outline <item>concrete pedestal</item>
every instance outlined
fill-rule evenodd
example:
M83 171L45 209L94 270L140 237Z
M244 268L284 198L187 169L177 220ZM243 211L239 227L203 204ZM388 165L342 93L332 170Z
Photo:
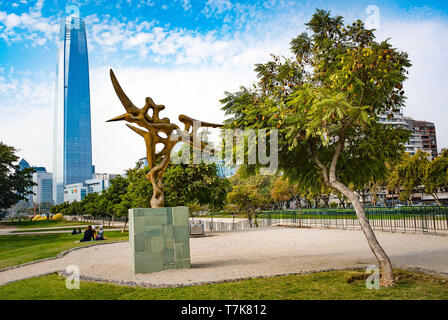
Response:
M188 207L169 207L167 208L137 208L129 209L129 239L131 250L131 268L134 273L147 273L156 272L168 269L173 269L190 268L189 223L189 212Z

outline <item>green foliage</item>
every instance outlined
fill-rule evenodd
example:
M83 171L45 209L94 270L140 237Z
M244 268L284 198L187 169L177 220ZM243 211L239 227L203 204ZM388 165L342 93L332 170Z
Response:
M29 168L24 168L22 171L17 164L13 164L20 158L16 154L17 150L13 147L0 142L0 212L9 208L21 200L25 200L29 194L33 193L31 189L35 184L32 180L32 175L35 169Z
M134 287L85 281L81 283L79 290L66 290L66 279L54 274L17 281L0 287L0 298L11 300L39 300L43 299L54 300L405 300L446 300L448 293L448 287L441 278L421 273L410 272L401 270L395 270L399 279L394 287L371 290L367 289L365 284L366 278L365 270L354 270L350 271L339 271L323 272L301 275L280 276L257 279L251 279L207 285L191 286L175 288L150 288Z
M292 198L297 196L299 194L299 190L297 185L293 184L290 183L286 177L280 176L281 177L277 177L271 190L271 196L273 200L273 201L277 203L286 201Z
M408 140L409 134L406 130L382 124L377 121L380 114L392 114L404 105L405 98L402 84L406 78L407 68L411 66L407 54L394 49L388 41L375 42L373 30L367 30L359 19L350 25L344 25L342 17L331 17L329 12L318 10L307 25L312 34L303 33L291 41L292 58L281 58L273 55L273 60L255 67L259 80L250 88L243 87L236 93L226 93L227 97L222 100L224 110L230 117L225 123L228 128L270 128L279 130L279 168L289 178L300 185L317 189L328 180L328 172L338 145L342 144L342 150L336 161L337 179L347 185L362 186L373 180L380 180L387 173L386 162L400 157L403 150L402 143ZM318 162L328 170L326 176Z
M440 205L440 201L436 193L442 191L448 187L447 173L448 169L448 151L444 150L441 155L430 161L429 154L419 150L413 157L406 153L394 167L387 181L387 186L390 191L399 192L399 200L412 202L413 195L418 192L426 192L432 195L435 201Z
M228 194L228 198L229 202L237 206L238 210L246 213L250 215L254 214L257 209L264 206L266 203L266 198L262 196L258 190L256 185L252 184L241 184L233 187L231 192Z
M423 190L420 189L424 182L426 172L430 162L428 154L419 150L413 157L408 154L404 154L400 162L395 167L390 176L388 186L388 190L399 190L400 194L399 199L402 201L410 200L412 202L413 193Z
M434 195L436 200L440 204L438 197L436 195L439 190L448 188L448 178L447 174L448 170L448 150L445 149L440 156L436 158L427 166L423 181L425 187L425 191Z
M60 214L65 214L66 210L69 206L69 204L67 202L63 202L63 203L57 205L53 205L50 209L50 212L53 214L62 213Z
M202 163L200 164L187 164L171 165L168 167L164 176L165 200L166 206L178 206L196 202L200 205L208 205L214 210L221 210L225 203L229 183L227 179L221 178L217 175L217 169L215 164L208 164Z
M80 203L81 209L81 210L84 214L92 216L98 216L100 212L99 211L97 206L98 200L99 195L96 193L88 193Z
M233 210L236 209L237 211L242 212L250 219L254 218L256 219L259 212L270 207L273 203L271 193L274 183L275 176L260 175L256 175L245 177L244 172L240 169L236 176L232 177L232 190L227 195L228 202L231 206L227 209Z

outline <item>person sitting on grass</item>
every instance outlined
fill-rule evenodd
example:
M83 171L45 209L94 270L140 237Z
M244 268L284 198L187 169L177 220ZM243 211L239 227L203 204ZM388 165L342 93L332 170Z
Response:
M99 228L98 233L96 239L97 240L107 240L104 237L104 232L102 224Z
M93 226L89 225L84 233L84 237L79 241L81 242L92 241L90 240L94 239L94 235L93 232L92 227Z

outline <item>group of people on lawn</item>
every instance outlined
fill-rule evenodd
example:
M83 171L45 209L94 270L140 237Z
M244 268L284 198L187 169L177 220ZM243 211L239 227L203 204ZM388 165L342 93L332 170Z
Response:
M95 226L88 225L87 229L85 230L83 238L79 241L82 242L84 242L94 240L106 240L105 236L104 238L104 232L102 224L97 231L96 227L95 229ZM78 233L74 227L72 234L74 234L81 233L79 228L79 232Z

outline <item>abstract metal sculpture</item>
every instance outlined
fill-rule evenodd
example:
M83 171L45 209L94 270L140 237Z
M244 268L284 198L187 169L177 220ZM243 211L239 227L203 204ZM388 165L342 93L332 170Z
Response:
M150 170L147 177L151 182L153 187L153 195L150 202L152 208L157 208L164 207L163 178L164 172L170 161L172 148L180 141L188 141L191 146L195 147L194 141L198 141L197 132L200 127L210 127L217 128L223 125L197 121L185 115L179 115L179 121L184 124L184 130L182 130L175 124L171 123L168 118L159 119L159 112L165 109L164 105L156 105L151 98L147 96L145 106L141 109L136 107L125 94L111 69L110 74L111 79L115 92L126 110L125 114L118 116L107 121L107 122L124 120L128 122L135 123L143 129L127 124L126 125L144 138L147 151L147 159ZM163 144L163 148L160 152L156 152L156 145L160 143ZM153 110L152 116L148 115L149 108ZM200 147L202 151L206 146L201 142ZM167 137L161 137L159 133L164 133Z

